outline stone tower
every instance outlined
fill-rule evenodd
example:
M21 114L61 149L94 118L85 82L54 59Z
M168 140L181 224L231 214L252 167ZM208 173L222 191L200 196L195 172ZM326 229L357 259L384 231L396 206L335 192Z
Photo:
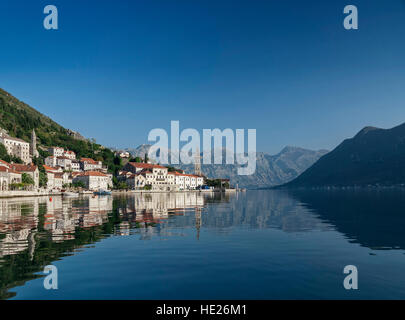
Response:
M31 135L31 136L30 153L31 157L39 157L39 154L36 147L36 134L34 129L33 128Z
M201 160L200 155L199 148L197 148L195 156L194 167L195 175L200 176L201 176Z

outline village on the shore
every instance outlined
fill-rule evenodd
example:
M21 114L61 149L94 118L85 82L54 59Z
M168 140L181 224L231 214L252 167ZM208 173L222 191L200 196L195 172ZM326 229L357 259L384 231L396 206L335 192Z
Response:
M107 167L102 161L81 157L79 160L74 152L55 145L46 149L49 156L43 159L43 165L35 165L32 159L40 157L37 149L35 132L33 129L30 143L18 138L12 137L4 132L0 132L0 144L4 145L9 155L17 159L21 159L21 163L7 162L0 159L0 190L3 194L7 192L13 194L13 191L29 191L37 193L55 193L69 191L94 192L108 192L113 189L158 192L172 192L198 190L211 191L219 188L207 184L207 178L202 175L199 159L194 163L195 172L191 174L169 166L163 166L148 160L147 156L142 159L138 157L134 161L128 152L116 151L115 156L126 160L123 168L114 174L108 171ZM220 188L229 188L229 179L216 179L220 184Z

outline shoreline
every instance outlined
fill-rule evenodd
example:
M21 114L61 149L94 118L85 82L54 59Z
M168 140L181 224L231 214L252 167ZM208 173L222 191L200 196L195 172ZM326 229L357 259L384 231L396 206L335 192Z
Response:
M112 190L112 195L125 194L143 194L166 193L218 193L225 192L223 193L234 192L238 191L235 189L227 189L223 191L219 190L193 190L171 191L144 190ZM0 191L0 199L9 198L21 198L34 197L57 196L63 196L63 192L49 192L43 191L45 192L29 191ZM90 195L94 193L91 191L86 191L78 195Z

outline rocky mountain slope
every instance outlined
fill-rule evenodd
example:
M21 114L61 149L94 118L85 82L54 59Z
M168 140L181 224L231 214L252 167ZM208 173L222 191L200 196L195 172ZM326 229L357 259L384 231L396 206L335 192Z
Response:
M405 184L405 123L396 127L389 129L381 129L373 127L366 127L357 134L353 138L344 140L341 144L332 151L324 156L312 166L297 178L286 185L286 187L306 187L329 186L347 186L392 185Z
M281 152L275 155L271 155L263 152L256 153L256 171L253 175L247 176L241 176L237 174L238 165L230 165L226 164L216 165L206 165L202 164L202 171L205 176L212 178L227 178L231 179L231 184L253 189L269 187L282 184L292 180L308 168L322 156L326 154L327 150L314 151L296 147L288 147L284 148ZM144 144L134 149L125 149L134 156L142 157L148 152L150 145ZM194 172L194 165L177 165L175 166L189 172Z

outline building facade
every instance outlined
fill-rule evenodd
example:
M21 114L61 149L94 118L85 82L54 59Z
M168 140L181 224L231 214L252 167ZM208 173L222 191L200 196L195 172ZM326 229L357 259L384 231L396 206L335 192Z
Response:
M32 164L27 165L21 164L11 164L11 168L12 170L22 174L25 173L29 175L33 179L34 183L34 187L37 188L39 187L39 171L37 166Z
M1 133L0 138L0 143L2 143L5 147L9 155L17 157L21 159L24 163L24 164L28 164L31 163L32 159L30 155L30 144L22 139L11 137L4 133Z
M203 185L205 180L202 176L198 176L175 171L176 172L168 172L168 168L166 167L154 164L129 162L124 167L122 173L126 173L130 172L133 174L129 176L126 174L124 176L127 183L131 188L140 189L144 188L146 186L151 186L151 189L157 191L166 191L189 190L194 190Z
M112 186L112 182L110 177L107 175L101 172L95 171L87 171L77 175L73 178L73 183L81 181L84 185L86 189L95 191L101 189L107 190L108 189Z

